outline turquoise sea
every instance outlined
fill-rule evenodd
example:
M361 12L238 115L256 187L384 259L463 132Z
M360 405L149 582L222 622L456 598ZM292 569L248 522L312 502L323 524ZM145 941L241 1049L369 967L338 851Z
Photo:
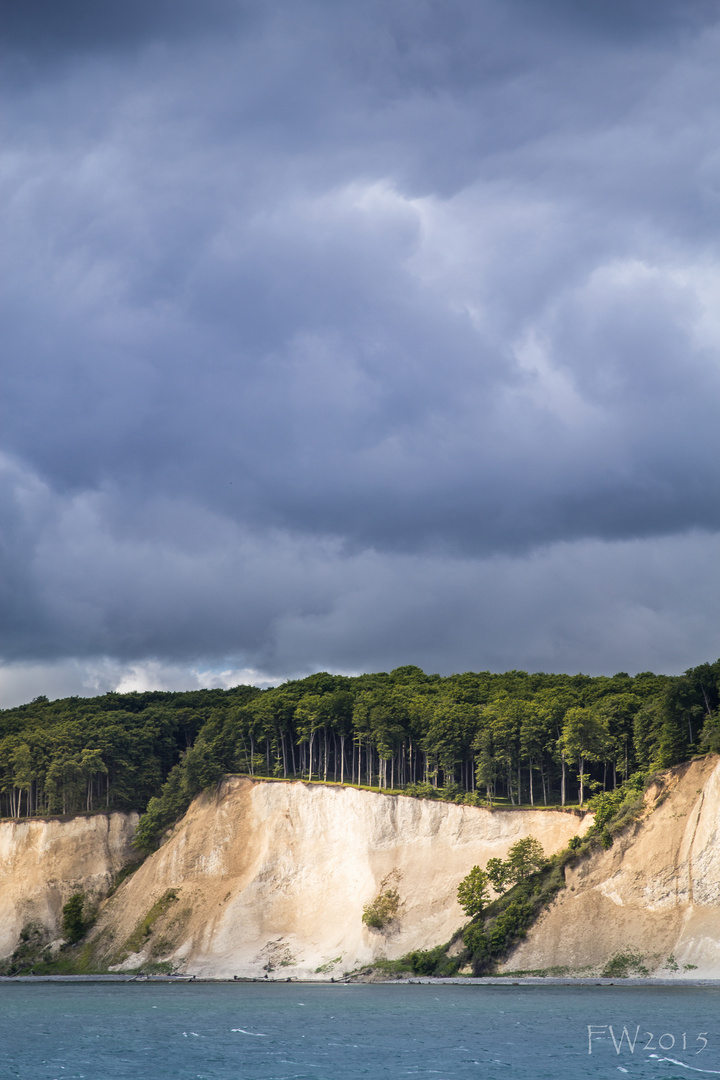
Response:
M0 1077L33 1080L355 1080L363 1077L420 1080L464 1080L470 1078L581 1080L586 1077L685 1078L720 1075L720 990L699 988L520 986L261 984L86 984L5 984L0 987Z

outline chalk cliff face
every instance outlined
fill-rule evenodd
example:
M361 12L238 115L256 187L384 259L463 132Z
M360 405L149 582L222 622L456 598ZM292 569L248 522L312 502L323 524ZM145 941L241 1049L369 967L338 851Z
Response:
M306 783L258 782L230 776L213 793L199 796L163 845L103 904L91 940L96 957L120 969L168 960L179 970L214 976L329 977L385 957L390 958L445 942L465 920L455 898L457 884L472 866L505 854L516 840L532 833L550 854L587 829L591 819L557 811L493 811ZM655 974L720 978L720 761L710 756L672 770L646 795L647 813L609 848L567 871L567 886L508 960L506 970L563 968L599 970L618 953L634 953ZM75 891L100 900L119 870L135 857L131 845L138 815L111 814L65 820L0 821L0 957L9 956L28 922L40 923L50 938L58 937L62 906ZM397 917L380 931L362 925L362 909L387 887L397 889L401 903Z
M575 971L588 967L600 970L613 955L635 953L653 974L669 977L720 978L720 764L714 755L674 769L646 795L649 814L608 850L567 872L567 887L508 960L505 970L524 970L563 966Z
M59 937L62 907L73 893L82 892L90 899L99 899L106 894L116 873L130 860L137 857L130 846L139 815L114 813L62 820L31 819L27 821L0 821L0 958L12 953L18 942L22 928L31 922L41 925L50 939Z
M565 846L570 837L585 830L591 819L557 811L497 811L370 793L348 788L227 778L215 793L199 796L170 837L107 902L94 932L95 953L123 969L168 959L184 971L211 976L330 977L381 957L394 958L416 948L429 948L446 941L465 920L455 898L458 883L475 863L483 865L492 856L504 857L515 840L532 833L549 854ZM381 932L362 924L363 906L389 887L396 888L402 901L398 917Z

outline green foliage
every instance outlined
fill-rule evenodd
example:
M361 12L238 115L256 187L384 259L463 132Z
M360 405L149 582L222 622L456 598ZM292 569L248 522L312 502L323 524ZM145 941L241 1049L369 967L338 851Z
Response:
M585 770L588 762L597 762L610 759L614 749L611 738L609 720L600 708L582 707L574 707L569 709L565 715L559 743L561 750L570 758L578 761L579 805L583 805L585 786Z
M527 930L534 920L535 910L533 904L527 899L520 898L508 904L506 908L499 913L490 926L488 934L489 945L491 954L495 956L502 956L521 938L525 936Z
M31 973L46 952L48 944L46 933L41 925L33 921L23 926L20 936L20 940L12 955L0 962L0 975L7 977Z
M691 669L678 679L646 673L597 678L516 671L503 673L469 672L442 678L413 666L351 678L323 672L264 691L254 687L174 693L149 692L49 701L41 695L27 705L0 712L0 812L13 817L133 809L144 811L136 841L141 851L151 851L197 793L213 787L227 773L345 783L470 805L551 805L559 800L563 774L577 765L581 793L601 788L607 793L635 772L681 760L701 745L705 749L720 748L720 661Z
M496 893L501 894L505 891L511 880L510 873L510 868L508 864L499 858L495 857L488 860L486 867L486 873L489 882Z
M643 794L648 778L646 774L637 772L615 790L593 796L587 806L595 812L594 824L587 834L589 839L599 835L602 848L607 849L612 846L614 835L628 822L634 819L643 808Z
M421 781L407 784L404 789L404 793L420 799L425 799L436 800L440 799L440 790L427 782Z
M473 960L475 967L485 967L491 959L491 946L485 933L484 924L480 921L472 923L466 927L463 933L463 942Z
M702 730L700 743L702 751L716 753L720 753L720 711L716 711L706 718Z
M85 900L83 893L76 893L69 898L62 910L62 929L65 940L70 944L76 944L85 934L87 927L83 916Z
M507 893L491 903L463 932L463 942L466 948L466 961L470 962L476 975L486 974L494 968L526 934L539 914L563 886L565 880L555 865L547 864L531 878L516 885Z
M146 854L154 850L158 838L165 830L182 816L189 806L192 799L200 790L196 785L193 778L184 768L184 758L171 771L159 797L151 797L145 812L140 819L133 843L140 852Z
M516 883L523 881L546 864L543 848L539 841L530 835L518 841L509 849L507 862L508 874L509 879Z
M160 692L121 694L110 693L94 698L69 698L51 702L41 696L30 704L0 711L0 811L15 817L33 815L68 814L116 809L145 809L150 798L158 796L166 778L212 716L237 712L238 706L261 693L255 687L239 687L232 691Z
M371 928L382 929L397 916L401 905L400 897L397 889L393 888L382 889L373 902L366 904L363 909L362 922Z
M671 681L666 688L662 707L663 727L660 740L660 751L657 764L664 766L675 764L686 759L695 747L704 724L712 724L720 708L720 660L712 664L703 664L687 671L682 676Z
M488 874L482 870L476 865L460 883L457 890L457 900L467 917L473 918L480 914L488 902Z
M632 974L643 977L648 975L649 971L643 962L644 957L635 951L631 950L623 953L616 953L606 964L600 976L607 978L627 978Z
M147 913L138 923L134 930L126 940L119 953L115 958L115 962L122 962L129 954L140 951L146 944L152 933L156 922L163 916L178 899L177 890L169 889L155 902Z
M510 884L517 884L544 867L547 863L542 846L536 838L529 836L518 841L509 849L508 858L504 861L496 857L489 860L486 867L485 876L485 882L490 884L496 893L503 894Z
M507 862L496 858L489 860L484 876L485 882L494 880L494 889L502 894L489 905L485 905L476 913L472 923L463 930L463 941L466 950L465 960L470 962L475 974L482 974L493 969L496 963L506 955L525 934L538 915L564 885L563 863L561 858L545 859L542 847L534 837L525 837L509 849ZM510 882L515 883L507 893L503 891Z
M342 961L342 955L339 956L319 966L315 970L315 974L330 974Z
M403 961L414 975L424 977L451 977L457 973L458 967L458 961L447 956L446 946L439 946L430 950L417 950L407 954Z
M584 837L572 836L566 849L549 859L545 858L541 846L535 838L527 837L512 846L505 861L496 858L488 861L484 876L501 895L489 904L484 904L461 934L465 951L457 958L459 967L470 963L475 975L489 974L510 953L565 884L564 869L569 864L574 864L591 850L611 846L616 832L644 806L643 793L649 778L641 772L636 772L615 791L595 796L591 803L596 813L596 822ZM612 958L604 974L623 978L631 972L646 973L641 957L631 951ZM475 866L467 880L484 872ZM512 887L504 891L512 881Z

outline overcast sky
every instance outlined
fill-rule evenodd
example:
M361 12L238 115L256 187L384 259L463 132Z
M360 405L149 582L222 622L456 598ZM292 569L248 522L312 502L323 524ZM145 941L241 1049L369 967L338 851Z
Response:
M2 0L0 387L0 705L63 694L276 681L322 669L352 673L414 663L428 670L676 671L720 656L720 4L714 0L43 0Z

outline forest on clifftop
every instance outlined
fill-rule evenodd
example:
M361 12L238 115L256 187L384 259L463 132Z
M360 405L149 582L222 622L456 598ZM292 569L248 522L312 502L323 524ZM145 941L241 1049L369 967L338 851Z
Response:
M20 707L0 711L0 814L13 817L120 809L144 811L139 842L147 847L185 810L191 798L229 773L353 784L481 805L567 805L584 801L591 793L610 789L636 772L673 765L696 754L720 748L720 661L694 667L679 677L651 674L601 676L473 672L444 677L426 674L415 666L355 677L320 673L264 691L252 686L184 692L139 692L49 701L42 696Z

